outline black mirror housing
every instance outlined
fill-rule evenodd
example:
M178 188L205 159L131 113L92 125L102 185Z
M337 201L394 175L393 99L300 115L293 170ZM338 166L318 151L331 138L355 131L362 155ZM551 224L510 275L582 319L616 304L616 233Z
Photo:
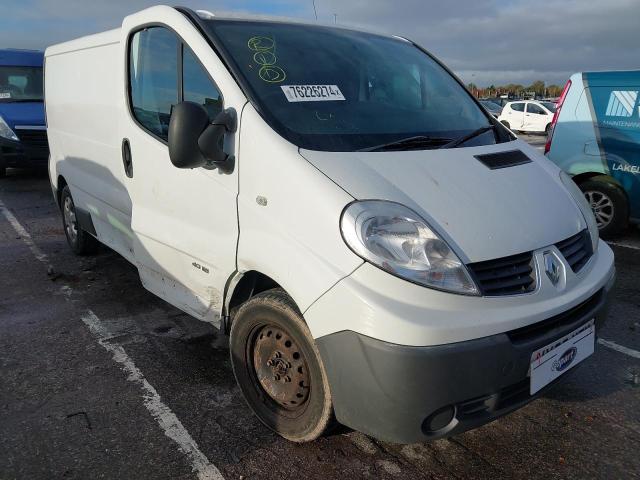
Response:
M193 102L182 102L174 107L170 120L168 142L171 161L177 168L195 168L202 167L210 169L217 168L224 173L229 173L234 170L235 157L224 152L224 138L227 133L234 133L237 129L237 115L234 109L230 108L219 113L211 124L208 115L203 106Z
M208 115L205 109L199 104L192 102L181 102L173 107L169 124L168 139L169 154L172 164L178 168L195 168L200 167L206 164L207 160L202 154L198 146L198 139L209 123Z

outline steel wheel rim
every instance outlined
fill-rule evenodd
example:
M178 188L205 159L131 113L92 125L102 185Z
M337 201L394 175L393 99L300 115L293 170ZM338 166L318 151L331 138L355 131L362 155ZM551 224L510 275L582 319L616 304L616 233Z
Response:
M63 208L63 214L65 222L65 230L68 236L72 243L75 243L78 235L77 224L75 210L73 202L71 198L67 196L64 201Z
M266 325L256 331L252 345L250 356L255 374L259 385L266 396L272 403L273 407L294 411L298 411L305 408L309 398L310 387L309 370L304 354L291 336L284 330L273 325Z
M585 197L591 207L595 217L598 228L600 229L604 228L610 224L614 216L615 211L613 202L609 196L600 191L593 190L589 190L584 192Z

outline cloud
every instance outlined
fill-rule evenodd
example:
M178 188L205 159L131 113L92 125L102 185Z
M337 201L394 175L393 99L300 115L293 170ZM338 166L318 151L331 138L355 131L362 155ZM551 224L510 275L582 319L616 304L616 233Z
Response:
M540 0L534 3L523 0L462 0L452 1L410 0L315 0L319 21L333 23L335 12L339 24L356 26L405 36L418 42L436 55L465 80L481 85L515 82L526 84L538 79L551 83L563 83L571 72L579 71L638 68L638 45L640 41L640 0ZM0 0L11 1L12 6L5 6L0 21L0 47L43 48L50 44L118 26L125 15L157 3L152 0ZM220 12L249 12L314 19L312 0L182 0L186 6Z

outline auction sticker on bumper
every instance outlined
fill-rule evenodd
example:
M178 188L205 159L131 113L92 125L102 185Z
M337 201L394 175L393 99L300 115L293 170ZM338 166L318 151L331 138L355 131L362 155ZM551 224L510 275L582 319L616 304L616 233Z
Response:
M592 354L595 346L595 329L594 320L591 320L567 335L548 345L533 352L531 359L530 370L531 374L530 391L532 395Z

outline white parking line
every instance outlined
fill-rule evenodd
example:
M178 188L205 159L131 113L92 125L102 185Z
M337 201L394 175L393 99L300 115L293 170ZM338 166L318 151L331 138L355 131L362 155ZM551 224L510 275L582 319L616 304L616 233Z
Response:
M18 221L1 200L0 201L0 210L4 216L37 259L48 267L51 265L46 254L39 249L32 239L30 235L22 225Z
M611 245L626 248L637 250L640 250L640 246L639 245L635 245L625 242L611 242L610 240L609 245Z
M223 478L219 471L200 450L197 444L180 421L167 405L163 403L155 388L148 382L121 345L113 344L108 341L112 336L93 312L89 311L81 318L97 339L99 344L112 354L113 360L121 365L122 369L128 374L127 380L139 385L143 392L145 406L162 428L166 436L175 441L180 449L188 458L193 470L197 473L197 477L201 480L222 480Z
M598 343L604 346L616 351L627 355L640 360L640 352L618 344L612 341L606 340L601 338L598 339Z
M111 354L114 361L119 364L128 375L127 380L139 385L143 393L144 405L163 430L166 436L173 440L178 446L179 450L186 455L193 471L199 480L224 480L222 474L207 458L200 450L197 444L180 421L167 405L163 403L160 396L155 389L146 379L122 346L108 341L112 336L97 316L90 309L81 319L96 338L99 344ZM48 268L51 266L48 256L36 245L31 236L0 199L0 211L36 258ZM68 300L73 290L66 285L62 287Z

